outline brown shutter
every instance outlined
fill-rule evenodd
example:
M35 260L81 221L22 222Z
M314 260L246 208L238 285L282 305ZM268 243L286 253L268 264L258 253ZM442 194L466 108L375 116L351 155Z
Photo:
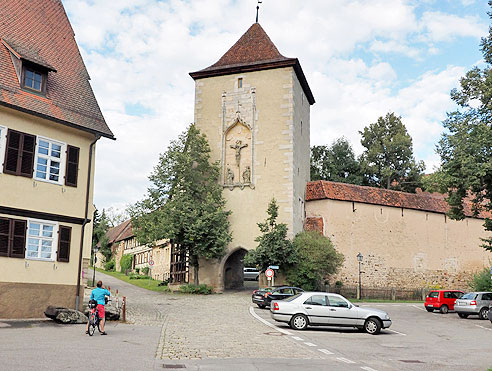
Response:
M59 229L58 243L58 247L57 260L60 262L69 262L70 247L71 237L71 227L64 226L60 226Z
M0 218L0 256L8 256L9 251L10 231L10 220L5 218Z
M9 129L7 136L6 151L4 165L4 173L17 174L18 163L19 161L22 133Z
M28 134L23 134L23 143L21 155L21 160L19 174L20 175L32 178L33 174L34 160L35 154L36 136Z
M26 236L27 222L24 220L17 220L13 219L11 222L11 247L9 256L16 258L25 258Z
M77 186L79 157L80 148L69 145L67 147L67 159L66 168L65 181L65 185L75 187Z
M34 163L36 136L9 129L7 136L7 142L5 159L4 164L4 172L8 174L20 175L28 177L32 177Z

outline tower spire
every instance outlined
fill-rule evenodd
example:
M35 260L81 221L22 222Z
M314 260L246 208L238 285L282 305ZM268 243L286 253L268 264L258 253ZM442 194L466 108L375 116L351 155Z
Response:
M256 23L258 23L259 15L259 11L260 7L259 4L262 4L262 1L260 0L258 0L256 10L257 10L256 15Z

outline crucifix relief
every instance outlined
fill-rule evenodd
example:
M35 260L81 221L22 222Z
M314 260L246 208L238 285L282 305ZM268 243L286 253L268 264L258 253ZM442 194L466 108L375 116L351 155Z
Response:
M224 184L233 188L237 186L242 188L246 185L250 185L252 181L252 145L251 141L252 137L250 128L238 119L225 133L224 162L223 174Z

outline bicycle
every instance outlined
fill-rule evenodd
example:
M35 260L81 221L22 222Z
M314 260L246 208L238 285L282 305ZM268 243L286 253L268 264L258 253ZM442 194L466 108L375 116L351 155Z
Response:
M91 311L89 318L89 323L88 332L89 336L93 336L94 335L96 326L97 326L99 332L101 332L99 325L100 323L100 318L97 309L97 301L93 300L89 300L89 307Z

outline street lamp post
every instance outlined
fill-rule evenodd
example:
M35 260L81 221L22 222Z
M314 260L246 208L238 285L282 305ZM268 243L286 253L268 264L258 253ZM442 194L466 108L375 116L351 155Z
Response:
M97 257L96 255L98 251L98 249L99 248L95 247L93 249L93 282L92 286L95 287L95 275L96 269L95 265L97 261Z
M361 297L361 264L363 259L363 255L359 252L357 256L359 272L359 283L358 298L360 301Z

